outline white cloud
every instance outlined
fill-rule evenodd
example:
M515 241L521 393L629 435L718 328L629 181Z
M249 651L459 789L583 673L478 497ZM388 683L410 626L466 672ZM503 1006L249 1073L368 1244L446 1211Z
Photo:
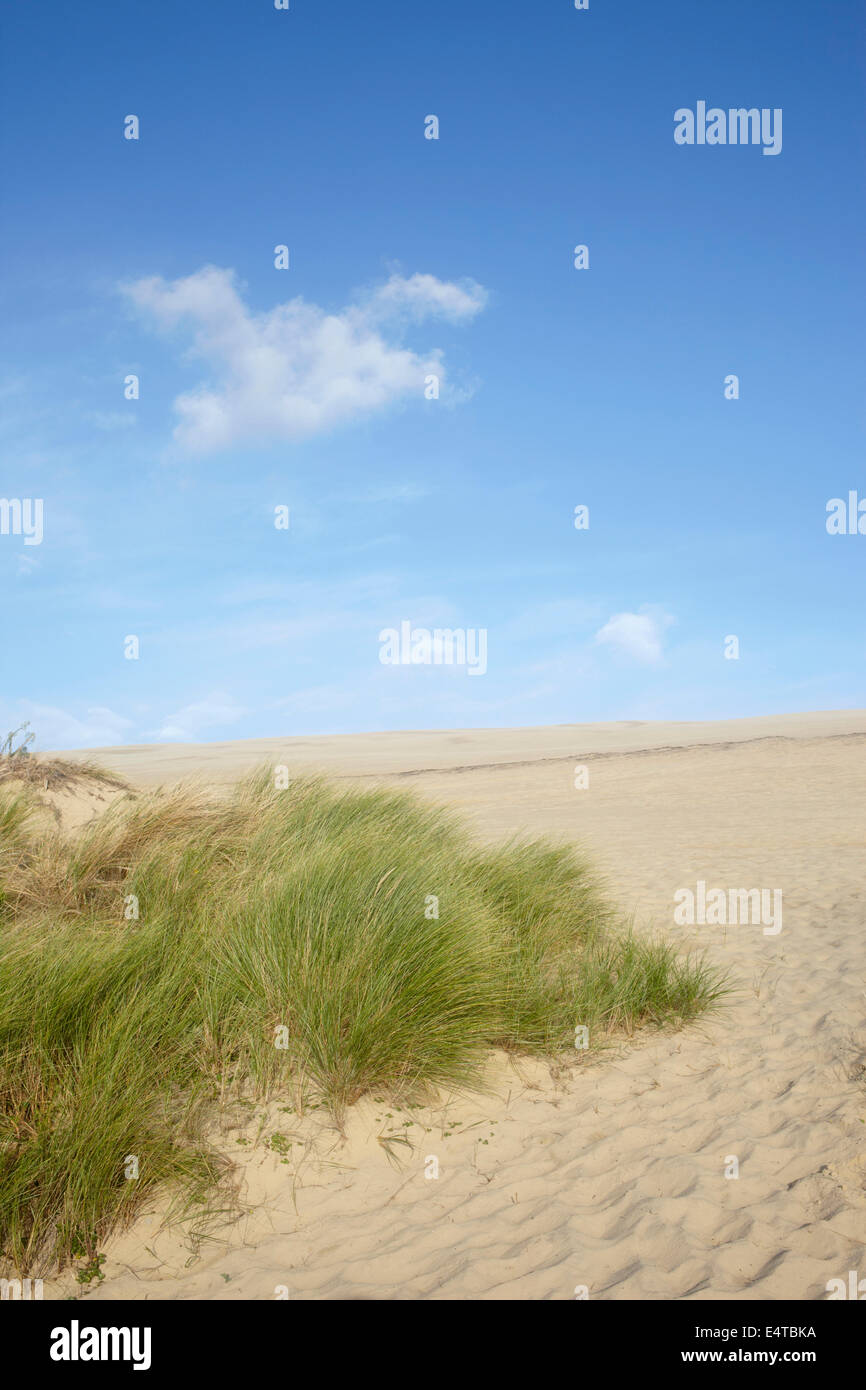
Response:
M81 717L57 707L47 706L28 701L21 701L17 715L8 714L2 719L3 733L27 719L36 735L35 748L45 750L110 746L125 741L126 732L133 727L132 721L105 707L89 707Z
M638 661L648 664L657 664L663 657L662 637L665 629L674 622L673 617L661 612L652 612L645 609L639 613L621 613L613 616L595 635L595 642L605 644Z
M367 301L364 311L367 318L387 319L395 313L404 313L417 320L433 316L442 317L452 322L461 322L471 318L486 306L488 296L486 290L476 282L467 279L461 283L443 282L429 274L417 273L408 278L394 273L387 283L372 293Z
M236 704L231 696L215 692L200 701L191 703L169 715L161 727L148 736L163 740L195 740L202 732L236 722L249 712Z
M483 309L487 293L473 282L441 282L432 275L392 276L387 283L334 314L299 297L254 315L242 299L234 271L211 266L172 282L153 276L124 287L124 292L165 331L183 325L193 327L192 355L208 363L217 381L178 395L174 403L179 419L174 436L187 450L204 453L246 441L270 439L293 440L380 409L411 393L423 400L424 376L434 373L444 382L441 350L434 348L421 355L400 345L400 324L433 317L463 323Z

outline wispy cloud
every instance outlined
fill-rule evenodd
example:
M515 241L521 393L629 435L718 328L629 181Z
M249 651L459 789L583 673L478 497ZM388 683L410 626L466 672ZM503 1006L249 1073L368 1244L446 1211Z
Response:
M190 703L168 716L162 726L147 736L167 741L180 740L194 740L207 731L235 723L249 712L234 701L233 697L222 692L213 692L201 700Z
M488 297L486 289L470 279L459 283L441 281L431 274L417 273L407 278L395 272L385 284L374 289L363 301L363 314L370 322L391 320L400 315L419 321L435 316L457 323L471 319L486 305Z
M596 633L595 642L606 645L637 661L648 664L657 664L662 660L663 652L662 640L664 632L675 620L668 614L645 609L638 613L628 612L616 614Z
M243 299L233 270L210 266L171 282L153 276L122 287L124 293L164 330L190 326L194 335L190 353L206 362L217 377L217 386L203 385L174 399L179 418L174 437L188 451L205 454L234 444L268 440L293 440L328 430L338 424L369 414L413 393L423 400L424 377L435 373L444 382L445 371L440 350L434 347L422 355L401 345L400 336L406 322L435 318L457 323L469 321L484 307L487 292L473 282L444 282L431 275L396 276L335 314L298 297L261 314L253 314Z
M21 724L25 720L29 721L36 735L36 748L41 749L85 748L119 744L127 741L129 730L133 728L133 721L106 707L88 706L82 714L74 714L59 707L23 700L17 705L15 714L8 709L0 712L0 724L4 730Z

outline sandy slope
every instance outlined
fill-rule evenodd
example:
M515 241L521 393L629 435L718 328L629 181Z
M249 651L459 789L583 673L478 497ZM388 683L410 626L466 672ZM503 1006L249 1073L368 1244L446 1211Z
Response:
M105 1283L87 1297L272 1299L282 1287L290 1298L572 1298L580 1285L594 1298L822 1298L828 1279L866 1272L866 919L863 890L866 828L866 711L695 724L619 724L523 730L403 734L107 750L94 756L137 785L199 772L221 784L264 759L325 768L332 776L392 779L460 807L486 837L528 828L585 842L605 869L614 895L644 929L654 926L684 944L699 943L733 970L741 988L716 1021L676 1033L644 1035L629 1047L589 1064L577 1054L559 1070L492 1059L490 1097L452 1099L437 1112L396 1112L369 1100L354 1111L343 1141L318 1111L301 1117L276 1105L222 1142L242 1163L248 1214L219 1242L202 1247L197 1258L152 1215L109 1246ZM700 879L714 887L783 889L783 928L775 937L754 925L673 927L673 892ZM589 790L574 790L574 765L589 766ZM391 1144L392 1161L380 1140L408 1134L413 1146ZM46 1284L46 1296L63 1296L69 1278ZM725 1178L731 1155L739 1160L739 1178ZM425 1178L432 1156L439 1160L439 1178ZM277 1130L279 1155L264 1142Z

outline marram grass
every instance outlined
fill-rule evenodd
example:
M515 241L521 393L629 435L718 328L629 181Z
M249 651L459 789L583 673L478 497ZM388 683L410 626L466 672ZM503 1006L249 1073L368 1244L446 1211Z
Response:
M477 1086L491 1046L538 1053L573 1047L576 1025L588 1027L590 1045L648 1022L685 1021L716 1005L727 987L706 962L632 935L618 923L585 861L574 850L533 841L485 849L447 813L391 790L339 790L319 780L296 781L279 791L264 771L222 799L190 785L117 804L85 832L69 839L33 830L29 794L0 785L0 1259L19 1272L51 1267L79 1253L92 1258L109 1231L128 1222L159 1188L173 1193L181 1211L214 1205L228 1164L205 1138L220 1100L312 1085L337 1115L367 1091L417 1097L437 1086ZM130 1155L138 1159L138 1178L125 1176Z

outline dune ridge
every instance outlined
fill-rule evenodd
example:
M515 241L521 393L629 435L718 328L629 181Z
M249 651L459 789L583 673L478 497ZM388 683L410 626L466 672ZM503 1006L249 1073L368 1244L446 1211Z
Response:
M343 1136L318 1114L274 1114L228 1142L241 1156L247 1216L195 1254L153 1213L108 1246L104 1279L88 1298L547 1299L659 1299L826 1299L828 1280L866 1273L866 930L862 885L866 819L866 712L844 711L695 725L624 725L265 741L195 747L95 751L88 754L134 784L149 785L194 771L228 781L267 754L335 774L396 780L409 771L420 794L458 807L487 839L521 829L575 840L600 862L618 906L635 913L638 930L660 929L685 948L699 946L735 975L741 988L716 1019L661 1034L649 1032L589 1066L491 1059L488 1095L443 1098L440 1108L389 1117L370 1100L354 1108ZM785 925L777 937L751 925L678 927L673 924L673 894L702 880L723 887L782 888ZM569 759L582 747L590 786L577 791ZM74 1286L68 1277L46 1283L46 1297L64 1297ZM386 1142L402 1125L412 1147ZM438 1158L439 1177L424 1176L430 1155ZM452 776L456 761L481 765ZM266 1138L284 1132L279 1150ZM725 1177L736 1158L740 1176Z

